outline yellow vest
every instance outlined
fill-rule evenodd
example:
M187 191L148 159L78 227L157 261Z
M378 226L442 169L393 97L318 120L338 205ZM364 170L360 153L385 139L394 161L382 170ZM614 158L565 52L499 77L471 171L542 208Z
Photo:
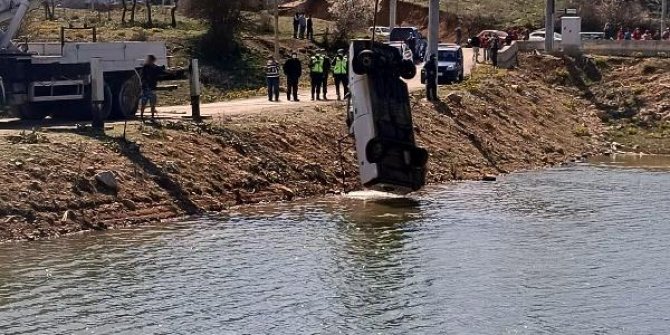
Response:
M316 73L323 73L324 71L324 61L323 57L319 56L313 56L311 59L312 66L311 67L311 72Z
M335 60L335 63L333 71L334 74L345 74L347 73L348 63L348 58L345 56L341 58L336 56Z

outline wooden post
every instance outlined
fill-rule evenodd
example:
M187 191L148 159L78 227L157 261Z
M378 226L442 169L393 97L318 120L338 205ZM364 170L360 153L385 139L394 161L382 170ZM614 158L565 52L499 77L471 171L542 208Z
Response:
M91 90L92 116L92 127L96 130L104 130L104 121L101 114L101 110L105 100L104 93L104 74L100 58L92 58L90 62L91 74Z
M397 26L397 1L399 0L390 0L389 4L390 8L389 15L389 28L393 28Z
M190 66L190 91L191 97L192 117L195 122L201 122L200 105L201 86L200 79L199 64L198 59L192 59Z
M668 26L667 27L668 7L668 0L662 0L661 17L661 34L663 34Z
M437 57L438 53L439 39L439 24L440 26L439 20L440 16L439 11L439 0L430 0L429 7L429 20L428 51L427 56L434 55ZM438 66L439 62L437 60L435 63L436 68L435 71L435 85L437 86L439 82L438 79L439 78L438 71Z

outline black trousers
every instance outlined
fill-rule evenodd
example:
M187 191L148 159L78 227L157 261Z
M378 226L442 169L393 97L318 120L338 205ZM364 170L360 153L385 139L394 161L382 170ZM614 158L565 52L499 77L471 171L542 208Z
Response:
M328 82L329 76L326 74L323 75L323 79L322 86L324 100L326 98L328 91Z
M275 101L279 101L279 77L268 77L267 79L268 95L268 99L273 102L273 96Z
M428 101L436 101L438 100L437 91L437 85L434 78L427 78L426 81L426 97Z
M345 96L348 94L349 90L348 84L349 84L348 76L345 74L335 74L334 77L335 81L336 93L339 99L341 97L340 93L341 93L340 89L340 85L344 86L343 87L344 94Z
M297 77L288 77L287 80L287 99L291 100L291 96L293 96L293 99L297 101L298 99L298 88L299 78Z
M310 74L311 84L311 95L312 99L315 99L315 94L318 99L320 96L322 86L323 82L323 74L319 73L312 73Z
M492 63L493 66L496 67L498 66L498 49L491 49L491 55L490 55Z

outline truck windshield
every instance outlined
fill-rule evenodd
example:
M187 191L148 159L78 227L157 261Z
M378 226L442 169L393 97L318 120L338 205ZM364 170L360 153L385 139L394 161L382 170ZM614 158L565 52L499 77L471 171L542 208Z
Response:
M443 62L457 62L458 60L458 56L456 51L448 51L444 50L446 51L439 51L438 60L438 61Z
M393 28L395 29L391 30L390 36L390 40L393 41L405 41L411 38L413 34L413 29L409 28Z

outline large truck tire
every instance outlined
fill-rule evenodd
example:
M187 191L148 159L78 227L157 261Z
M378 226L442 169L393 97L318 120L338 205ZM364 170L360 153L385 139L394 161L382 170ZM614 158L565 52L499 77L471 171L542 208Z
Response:
M375 56L374 51L370 50L363 50L357 55L353 62L353 68L354 72L358 75L364 75L369 73L371 69L375 66Z
M36 121L44 119L48 114L34 106L30 104L26 104L17 107L15 114L22 120L29 120Z
M53 112L53 116L60 119L71 120L78 120L85 121L92 120L93 105L91 99L90 92L87 92L85 99L68 103L64 103L62 107L58 111ZM101 111L102 120L108 120L112 113L113 96L111 86L105 83L104 90L104 100ZM86 88L90 90L90 87Z
M125 78L125 80L120 81L112 87L113 91L112 117L118 119L128 119L133 118L136 114L138 109L141 96L141 79L137 73L133 73L130 77Z

